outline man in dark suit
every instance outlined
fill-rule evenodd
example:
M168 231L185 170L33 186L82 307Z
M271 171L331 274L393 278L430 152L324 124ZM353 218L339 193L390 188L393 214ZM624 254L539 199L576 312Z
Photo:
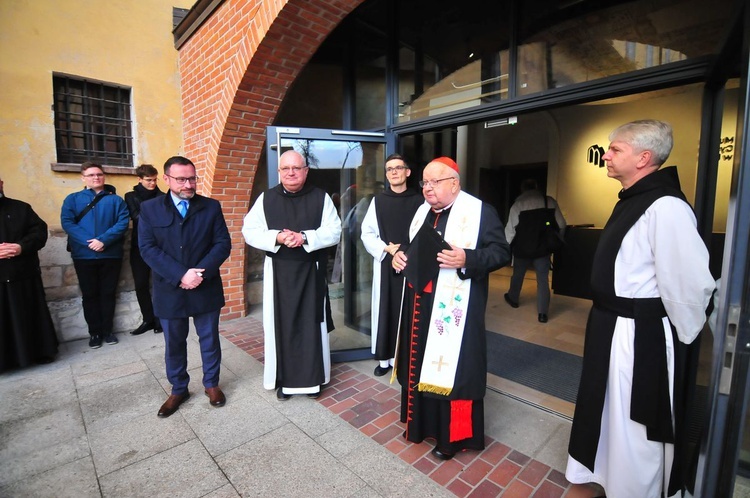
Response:
M195 165L187 158L176 156L167 160L164 166L164 180L169 188L169 194L144 202L141 206L139 226L139 247L143 259L153 270L154 315L160 317L165 339L165 357L167 377L172 385L171 394L158 412L158 417L169 417L190 395L188 390L187 351L188 318L192 317L200 343L203 371L203 386L212 406L223 406L227 398L218 386L221 357L218 326L220 310L225 303L222 282L219 271L221 264L229 257L231 246L230 236L218 201L196 194L195 190L197 179Z

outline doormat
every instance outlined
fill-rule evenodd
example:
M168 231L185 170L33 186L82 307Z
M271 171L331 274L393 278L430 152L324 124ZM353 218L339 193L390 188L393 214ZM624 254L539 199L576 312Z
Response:
M582 367L582 357L488 331L487 336L487 349L488 371L493 374L569 402L575 403Z

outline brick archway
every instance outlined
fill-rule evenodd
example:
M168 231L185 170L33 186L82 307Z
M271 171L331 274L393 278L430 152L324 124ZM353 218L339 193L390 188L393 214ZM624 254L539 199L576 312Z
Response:
M183 154L195 163L202 178L200 192L221 201L232 240L232 253L222 267L226 303L221 316L227 320L244 316L247 309L244 290L246 245L241 234L242 221L249 208L249 199L265 140L265 128L271 125L290 85L326 37L362 0L291 0L287 2L264 2L241 0L227 0L215 11L180 49L179 56L185 150Z

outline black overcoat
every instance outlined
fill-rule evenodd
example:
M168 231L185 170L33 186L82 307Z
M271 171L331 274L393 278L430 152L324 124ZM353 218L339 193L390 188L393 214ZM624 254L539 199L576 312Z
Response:
M196 194L190 201L188 213L183 220L175 206L170 194L143 202L141 206L138 231L141 256L153 272L153 301L155 315L161 318L182 318L218 310L225 305L222 281L220 275L220 266L230 255L231 241L219 201ZM203 281L196 289L187 290L180 288L180 282L184 274L191 268L204 268Z
M30 205L25 202L0 196L0 242L18 243L23 250L19 256L9 259L0 260L0 282L10 282L33 277L40 274L40 266L37 252L45 246L48 236L47 225L33 210Z

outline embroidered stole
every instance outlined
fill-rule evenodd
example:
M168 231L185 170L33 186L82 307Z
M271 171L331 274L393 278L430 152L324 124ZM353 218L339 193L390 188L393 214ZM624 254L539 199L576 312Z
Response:
M456 269L440 269L436 283L433 306L431 311L427 339L418 388L418 390L447 396L451 394L453 388L468 308L471 284L471 279L463 280L458 277ZM452 245L466 249L475 249L479 233L482 201L464 192L460 192L452 207L447 223L444 239ZM430 206L426 204L419 208L410 227L410 241L414 237L426 218Z

